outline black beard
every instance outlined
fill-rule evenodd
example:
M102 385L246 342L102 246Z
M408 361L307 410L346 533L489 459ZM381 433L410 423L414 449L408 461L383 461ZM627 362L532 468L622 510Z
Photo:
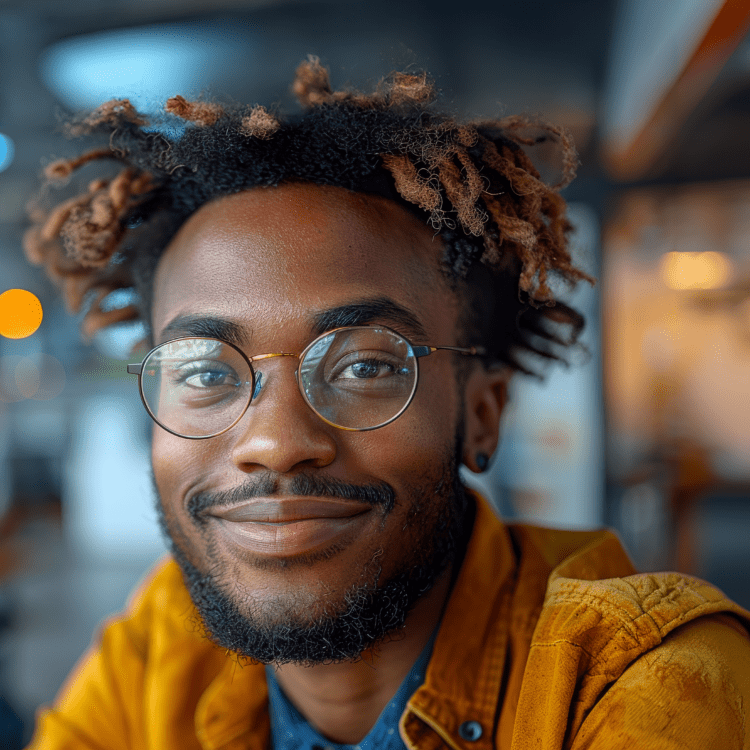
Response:
M405 556L403 563L392 577L380 584L382 548L373 554L367 571L376 570L373 584L353 584L345 594L342 612L327 612L308 623L261 624L252 615L241 612L235 600L221 589L216 579L227 573L214 563L211 571L203 573L192 564L176 539L183 535L169 527L161 502L157 499L157 513L192 600L201 618L205 635L221 647L256 662L279 665L291 663L307 666L358 661L364 651L397 637L414 605L432 588L445 570L452 565L453 583L460 567L473 524L474 506L459 478L459 452L445 462L439 480L426 488L423 483L412 491L420 497L414 501L406 523L410 525L428 519L421 537L423 545ZM319 478L311 473L295 476L295 494L321 495L364 500L389 511L395 504L395 493L388 484L354 485ZM240 488L226 497L214 495L214 499L199 496L187 510L196 522L201 506L213 504L217 497L226 501L232 496L246 497ZM264 490L274 481L267 477ZM300 487L308 487L308 492L299 492Z

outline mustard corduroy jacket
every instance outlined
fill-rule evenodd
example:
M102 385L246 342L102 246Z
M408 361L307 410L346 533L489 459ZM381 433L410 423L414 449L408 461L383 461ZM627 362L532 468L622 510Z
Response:
M407 747L416 749L505 750L638 750L750 750L750 614L705 581L676 573L637 573L615 534L611 530L571 531L500 522L487 502L478 497L476 518L465 559L444 612L424 684L416 690L400 720L399 729ZM40 711L31 750L267 750L270 740L267 687L263 665L238 666L235 660L200 636L193 625L196 615L175 562L167 558L133 597L125 614L109 622L69 679L52 707Z

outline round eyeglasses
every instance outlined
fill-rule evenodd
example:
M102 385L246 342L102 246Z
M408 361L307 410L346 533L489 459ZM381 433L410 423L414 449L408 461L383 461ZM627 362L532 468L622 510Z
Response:
M152 349L140 364L127 364L127 373L138 374L141 399L153 420L170 433L187 439L205 439L224 433L237 423L261 390L263 374L254 369L253 362L276 357L297 357L299 362L295 375L303 399L324 422L343 430L366 431L385 426L399 417L411 403L418 383L418 359L440 350L454 351L466 355L485 355L482 347L414 346L404 337L384 326L356 326L336 329L323 334L310 343L301 354L273 353L248 357L237 347L220 339L188 337L174 339Z

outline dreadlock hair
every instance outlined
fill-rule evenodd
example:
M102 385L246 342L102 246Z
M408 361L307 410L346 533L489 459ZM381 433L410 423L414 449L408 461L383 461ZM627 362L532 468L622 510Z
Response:
M489 350L487 362L540 376L523 362L526 354L567 363L560 352L576 343L584 322L580 313L554 299L548 282L552 274L572 287L581 279L593 284L595 279L573 266L566 239L571 229L559 191L574 177L577 158L571 139L563 129L521 117L463 123L432 110L437 91L425 74L392 73L369 95L350 90L332 91L326 69L312 56L297 69L293 90L305 110L302 114L283 118L261 106L223 105L176 96L166 101L165 110L183 126L178 135L154 126L125 99L108 101L92 112L67 122L67 135L100 137L103 144L75 158L55 161L46 167L43 196L85 164L109 160L118 166L115 176L93 179L84 192L45 210L40 199L35 200L24 245L27 257L60 285L69 311L86 310L81 327L88 338L100 329L128 321L142 320L150 343L151 282L159 257L184 220L212 199L256 187L302 181L386 196L419 215L440 237L435 257L452 286L467 299L467 330ZM563 158L563 180L553 187L545 183L523 148L535 142L527 134L532 126L559 144ZM132 303L114 308L105 298L117 290L134 290Z

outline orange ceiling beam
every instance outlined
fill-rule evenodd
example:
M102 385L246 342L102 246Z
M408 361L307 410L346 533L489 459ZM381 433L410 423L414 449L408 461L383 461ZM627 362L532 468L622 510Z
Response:
M632 181L643 177L664 152L669 142L677 133L689 115L698 105L716 79L731 55L750 30L750 0L725 0L700 42L676 79L666 92L643 127L623 149L605 145L603 151L603 161L611 176L620 181Z

